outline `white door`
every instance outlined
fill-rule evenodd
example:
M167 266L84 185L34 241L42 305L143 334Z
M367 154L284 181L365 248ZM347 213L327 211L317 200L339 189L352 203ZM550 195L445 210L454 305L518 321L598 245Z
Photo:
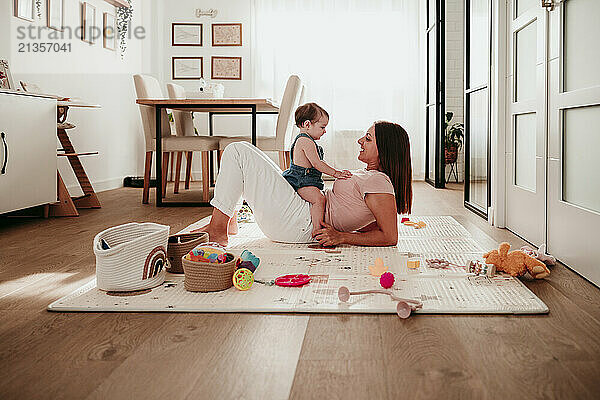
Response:
M548 250L560 260L594 283L600 286L600 181L600 51L596 40L600 37L600 0L566 0L549 13L549 90L548 195Z
M507 88L507 95L506 176L506 227L515 233L538 246L546 241L545 209L546 175L545 161L546 157L546 37L547 13L541 6L540 0L510 0L508 5L509 45Z

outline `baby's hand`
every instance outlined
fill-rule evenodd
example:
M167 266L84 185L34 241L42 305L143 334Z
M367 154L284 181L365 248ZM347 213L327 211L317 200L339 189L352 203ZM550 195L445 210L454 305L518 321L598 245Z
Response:
M341 171L336 171L334 177L338 179L346 179L352 177L352 173L348 170L345 170Z

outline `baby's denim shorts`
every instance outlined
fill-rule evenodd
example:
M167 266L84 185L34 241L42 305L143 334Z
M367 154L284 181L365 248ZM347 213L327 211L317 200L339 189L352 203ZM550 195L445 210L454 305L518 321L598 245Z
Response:
M284 177L296 191L300 188L305 187L313 186L318 188L319 190L323 190L324 186L321 172L314 168L309 168L301 167L292 163L289 168L282 173Z

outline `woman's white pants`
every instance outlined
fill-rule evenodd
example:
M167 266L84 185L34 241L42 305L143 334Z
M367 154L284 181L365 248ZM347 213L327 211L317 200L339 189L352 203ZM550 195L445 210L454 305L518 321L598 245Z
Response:
M310 203L302 199L285 179L280 168L264 153L247 142L234 142L227 146L222 154L220 169L216 182L213 199L209 203L228 216L232 216L243 198L252 209L256 221L262 231L269 239L282 242L299 243L311 242L312 223L310 212Z

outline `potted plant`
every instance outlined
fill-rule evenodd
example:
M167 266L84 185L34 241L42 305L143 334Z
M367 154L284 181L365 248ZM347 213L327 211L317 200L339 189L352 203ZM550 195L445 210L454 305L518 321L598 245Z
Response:
M456 162L458 156L458 152L463 145L464 131L464 125L461 123L454 123L450 126L453 116L453 112L447 112L445 115L444 129L445 133L445 138L444 142L445 146L445 164L451 164Z

